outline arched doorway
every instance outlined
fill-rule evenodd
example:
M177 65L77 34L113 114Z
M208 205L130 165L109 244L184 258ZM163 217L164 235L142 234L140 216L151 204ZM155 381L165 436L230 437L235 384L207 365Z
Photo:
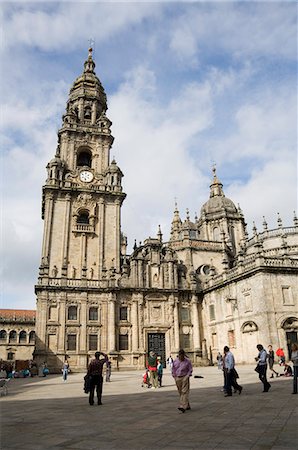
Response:
M288 353L288 357L290 360L291 354L291 346L293 342L297 343L298 341L298 318L296 317L289 317L283 322L282 327L284 329L286 336L286 340Z

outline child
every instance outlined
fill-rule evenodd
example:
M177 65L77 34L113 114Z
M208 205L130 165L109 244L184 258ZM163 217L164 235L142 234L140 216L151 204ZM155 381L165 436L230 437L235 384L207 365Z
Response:
M150 382L149 381L149 371L148 368L144 374L143 373L143 378L142 387L145 387L150 388L151 386Z
M158 387L162 387L162 383L163 369L163 365L160 359L158 359L157 371L158 379Z

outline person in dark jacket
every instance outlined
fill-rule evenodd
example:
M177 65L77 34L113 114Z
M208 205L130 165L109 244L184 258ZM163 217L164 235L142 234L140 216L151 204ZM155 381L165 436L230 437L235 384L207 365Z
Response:
M102 377L103 366L108 360L108 356L101 352L95 352L95 358L90 363L88 367L87 375L90 379L90 383L89 402L90 405L94 405L94 392L96 387L98 405L102 405L102 397L103 375ZM104 358L100 358L101 354Z
M274 352L271 344L270 346L269 344L268 349L268 360L269 368L272 373L270 377L270 378L274 378L274 374L275 374L277 378L279 376L278 372L277 372L273 369L274 363Z

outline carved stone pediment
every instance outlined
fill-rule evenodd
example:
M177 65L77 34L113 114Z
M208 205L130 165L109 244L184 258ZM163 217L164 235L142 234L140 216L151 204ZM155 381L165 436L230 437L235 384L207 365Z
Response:
M69 327L68 325L67 329L67 333L70 334L77 334L79 330L78 331L78 327L72 327L74 326Z
M145 300L152 301L166 301L167 299L167 297L161 294L155 293L157 294L150 294L145 297Z
M53 326L51 326L47 328L48 334L57 334L57 327Z

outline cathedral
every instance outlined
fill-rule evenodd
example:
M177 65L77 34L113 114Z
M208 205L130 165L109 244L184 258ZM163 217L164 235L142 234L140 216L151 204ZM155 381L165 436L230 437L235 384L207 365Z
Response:
M95 72L95 64L90 48L83 72L74 82L70 91L58 136L58 144L54 158L47 164L47 178L43 187L42 204L42 217L44 221L41 262L35 292L37 297L35 359L40 362L45 361L52 372L60 370L64 359L68 358L72 371L84 371L96 349L108 353L113 369L143 369L148 351L153 350L160 355L165 366L167 357L184 348L195 366L213 364L224 345L229 345L238 363L253 363L258 343L283 348L287 354L291 342L297 341L298 324L298 220L294 212L293 227L284 227L279 216L275 230L269 230L265 218L261 232L254 228L251 238L247 234L245 220L241 209L225 196L222 184L214 168L210 186L210 197L201 208L200 216L191 221L188 213L182 221L177 205L174 210L169 241L165 243L159 227L156 237L146 239L127 254L127 240L121 229L121 211L126 195L122 189L122 173L115 160L111 160L110 153L114 138L111 133L111 122L107 116L107 98L103 87Z

